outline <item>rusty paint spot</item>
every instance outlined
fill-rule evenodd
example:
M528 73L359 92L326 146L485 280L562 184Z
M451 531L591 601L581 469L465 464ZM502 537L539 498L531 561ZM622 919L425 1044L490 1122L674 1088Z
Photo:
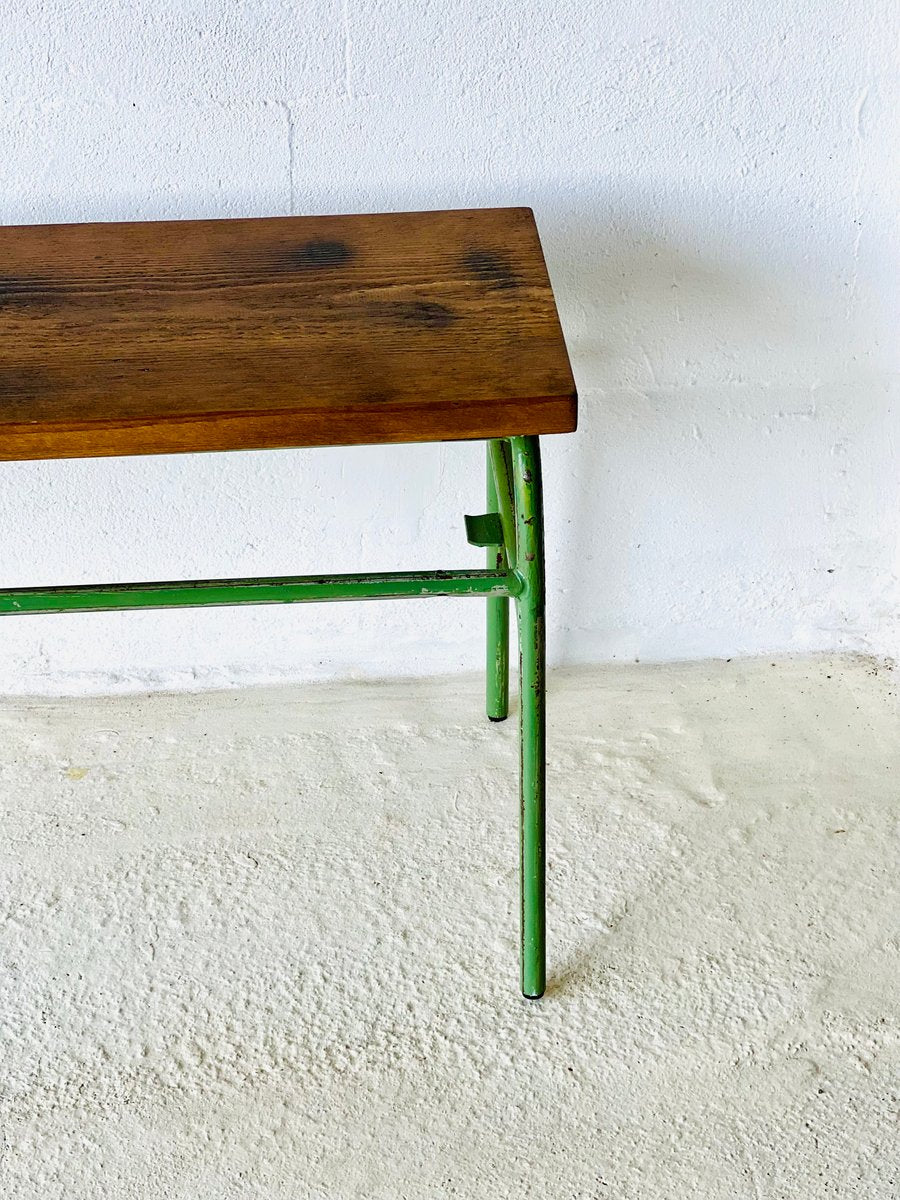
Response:
M338 240L314 239L303 244L292 251L289 256L291 264L304 270L325 269L343 266L355 258L355 251L345 242Z
M499 290L511 290L520 286L521 280L513 269L508 255L503 252L473 248L466 252L463 258L463 264L466 271L488 287Z

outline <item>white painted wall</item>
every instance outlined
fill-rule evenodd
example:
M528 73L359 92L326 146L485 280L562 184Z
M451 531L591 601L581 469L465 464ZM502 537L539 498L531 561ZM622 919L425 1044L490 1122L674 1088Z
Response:
M545 442L553 661L685 657L848 647L900 653L900 410L897 380L897 12L890 0L848 5L832 0L616 4L603 0L474 3L470 0L279 0L133 3L0 0L0 220L4 223L307 213L526 203L536 210L581 392L581 432ZM479 563L481 553L465 546L460 515L481 509L482 447L462 444L0 466L0 565L4 585ZM481 619L475 602L448 600L367 605L32 618L2 622L0 690L46 691L211 684L289 676L440 671L481 663Z

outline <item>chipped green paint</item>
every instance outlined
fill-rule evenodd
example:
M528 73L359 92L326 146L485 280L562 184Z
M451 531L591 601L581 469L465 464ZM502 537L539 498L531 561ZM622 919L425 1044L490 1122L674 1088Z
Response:
M515 595L519 643L520 751L520 801L521 973L522 992L529 998L538 998L545 989L545 599L541 462L538 437L510 438L514 499L517 573L522 585Z
M492 475L495 488L494 497L501 521L507 558L510 567L515 567L517 541L515 526L515 500L513 492L512 467L509 442L505 439L494 439L489 442L488 450L493 470Z
M488 598L486 609L486 712L491 721L500 721L508 717L509 667L509 600L505 597ZM497 490L492 455L493 443L489 443L487 453L487 507L500 524L499 542L487 546L487 569L508 570L506 546L502 523L498 511Z
M442 596L513 596L521 584L510 571L461 570L384 573L158 583L137 583L67 587L13 589L0 591L0 615L186 607Z

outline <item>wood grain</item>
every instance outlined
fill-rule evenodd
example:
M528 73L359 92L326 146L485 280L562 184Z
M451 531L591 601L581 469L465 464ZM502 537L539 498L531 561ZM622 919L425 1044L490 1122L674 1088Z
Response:
M458 439L571 431L577 425L575 387L531 210L509 208L402 214L10 227L0 228L0 460Z

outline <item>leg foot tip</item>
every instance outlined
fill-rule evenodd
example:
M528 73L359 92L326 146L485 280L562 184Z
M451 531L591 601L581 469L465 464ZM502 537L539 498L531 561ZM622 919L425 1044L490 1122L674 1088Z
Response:
M530 1000L538 1000L542 998L544 994L544 989L540 990L542 991L531 993L523 990L523 998Z
M491 722L496 723L501 722L507 719L508 713L501 716L495 716L488 714L488 718Z

